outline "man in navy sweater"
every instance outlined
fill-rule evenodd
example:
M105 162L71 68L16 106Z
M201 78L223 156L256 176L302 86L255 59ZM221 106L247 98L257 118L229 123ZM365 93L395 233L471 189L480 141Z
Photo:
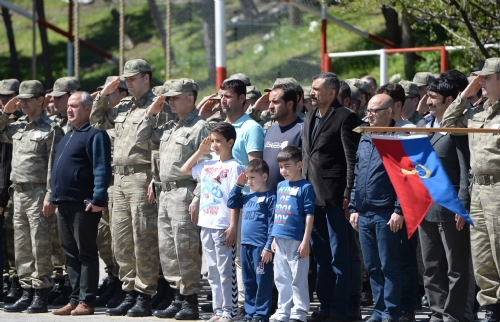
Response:
M86 92L76 92L68 99L68 120L71 124L69 131L60 142L58 148L52 171L51 183L52 191L52 202L57 205L58 225L61 243L66 259L68 273L73 291L68 304L62 308L52 312L56 315L82 315L93 314L99 278L99 269L98 250L96 241L98 226L102 213L103 208L107 205L107 190L109 186L111 177L111 141L106 131L91 128L89 118L93 103L92 97Z

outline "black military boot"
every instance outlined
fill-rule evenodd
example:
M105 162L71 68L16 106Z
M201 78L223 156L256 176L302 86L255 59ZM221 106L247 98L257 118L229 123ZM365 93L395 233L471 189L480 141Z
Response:
M483 322L499 322L500 310L500 305L496 304L498 305L488 305L484 306L485 310L485 317L480 321Z
M157 309L158 304L163 301L164 297L165 297L166 291L167 283L163 277L159 277L161 278L158 278L158 284L156 292L153 296L152 298L151 305L153 309Z
M27 313L44 313L48 312L48 291L47 287L42 289L35 289L34 294L33 300L31 304L27 309Z
M62 293L63 288L64 284L64 279L56 279L55 281L54 279L54 284L51 291L49 292L48 299L48 303L51 304L54 300L55 299L59 297Z
M126 292L123 291L122 286L122 282L118 280L114 291L113 297L108 301L106 306L109 308L115 308L119 306L124 300L126 296Z
M97 292L97 296L101 296L104 292L106 292L108 284L108 279L110 275L109 275L103 279L103 283L101 285L100 284Z
M63 285L61 294L50 303L55 306L62 305L66 305L69 301L69 299L72 293L72 289L69 277L70 276L66 275L64 277L64 285Z
M11 278L10 281L10 288L8 293L7 294L3 299L4 303L14 303L20 299L23 294L23 289L22 289L18 279L17 277L15 278Z
M158 310L154 311L153 315L156 317L161 318L174 318L177 313L181 310L183 302L185 298L185 296L181 295L179 290L175 290L174 298L171 302L169 306L164 310Z
M350 298L350 302L348 316L348 320L351 321L357 321L362 320L361 310L360 303L360 298L356 295L351 295Z
M1 296L1 299L3 299L3 297L7 296L7 295L9 291L10 285L10 281L9 276L4 276L3 279L3 288Z
M142 317L151 316L152 314L151 299L152 301L151 295L147 295L142 293L138 293L138 294L135 305L130 309L128 310L127 315L129 317Z
M21 297L13 304L4 306L4 311L7 312L21 312L25 310L29 307L33 300L34 289L30 288L28 289L24 289Z
M135 305L137 296L137 292L133 291L132 291L126 294L126 296L122 303L115 308L111 308L107 310L106 311L106 315L113 316L125 316L130 309Z
M119 279L118 278L111 275L110 274L107 278L105 291L99 296L95 302L95 307L105 307L109 301L114 297L115 291L116 288L119 283ZM121 286L120 284L120 288L121 290Z
M181 310L175 315L175 319L180 320L195 320L199 319L198 302L197 294L190 294L192 295L187 295L185 296L185 300L183 301Z
M175 294L175 290L171 288L169 284L167 282L165 290L165 294L161 302L157 305L156 310L164 310L169 307L172 302L174 299Z

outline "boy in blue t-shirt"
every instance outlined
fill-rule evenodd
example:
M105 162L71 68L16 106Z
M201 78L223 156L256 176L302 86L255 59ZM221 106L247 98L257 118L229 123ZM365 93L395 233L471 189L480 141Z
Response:
M271 318L271 321L306 322L309 308L308 273L309 265L310 239L314 218L313 216L316 196L312 185L302 177L302 154L299 148L295 146L287 146L279 152L277 157L281 175L286 179L278 184L277 197L272 235L274 239L272 248L275 253L274 264L274 275L276 287L279 293L278 300L278 308Z
M244 172L238 177L236 185L232 189L228 202L228 208L237 209L242 209L241 249L240 254L245 294L244 306L247 320L254 322L265 322L269 320L272 297L273 269L271 262L273 257L271 246L273 238L271 234L274 218L274 208L276 204L276 193L268 188L267 181L269 174L269 167L263 159L252 159L245 167ZM242 190L246 182L251 190L249 194L243 195Z

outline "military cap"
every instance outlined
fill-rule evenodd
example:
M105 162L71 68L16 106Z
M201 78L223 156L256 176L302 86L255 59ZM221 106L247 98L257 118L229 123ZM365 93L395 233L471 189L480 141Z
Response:
M168 92L168 88L167 88L163 85L159 85L161 86L156 86L152 88L153 95L160 96Z
M242 81L246 86L250 86L251 85L250 78L246 75L242 73L235 73L237 74L230 75L228 79L238 79Z
M185 92L198 92L199 88L197 84L194 80L185 78L180 78L182 79L177 79L172 81L169 88L167 92L162 95L165 96L169 97L173 96L176 96L181 94Z
M300 85L297 81L297 80L291 77L288 77L284 78L277 78L272 87L273 88L267 88L263 91L267 92L271 92L276 86L281 85L287 85L292 86L295 88L296 92L303 93L304 91Z
M310 99L311 86L305 86L304 88L303 86L304 95L304 99Z
M124 71L121 77L125 78L134 76L135 75L142 72L151 72L151 68L150 66L145 60L141 59L133 59L135 60L130 60L126 62L124 67Z
M260 91L257 87L253 86L247 86L246 89L246 99L257 99L261 97L262 95Z
M353 78L349 79L346 79L345 82L349 85L354 86L366 94L371 93L371 86L369 83L357 78Z
M351 91L351 95L350 98L353 99L361 101L362 98L361 93L357 87L353 85L349 85Z
M0 82L0 95L11 95L18 92L19 90L19 81L16 79L5 79L1 81Z
M419 72L417 73L416 73L413 79L413 83L416 83L418 87L428 85L435 80L435 78L432 73L428 72Z
M79 85L77 80L73 77L63 77L58 79L57 79L55 83L54 84L53 90L50 95L54 97L59 97L77 90L79 89Z
M403 80L398 83L403 87L403 88L405 92L405 96L407 97L412 96L418 97L420 94L418 85L416 83L404 80Z
M486 59L482 70L474 72L473 73L474 75L481 76L485 76L500 72L500 58L496 57L494 58L490 58Z
M45 94L44 88L41 82L37 80L29 80L21 83L20 85L18 98L21 99L28 99L37 96L44 96Z
M220 100L222 96L221 97L222 93L222 90L220 90L218 91L216 96L210 98L210 100Z
M97 86L97 90L102 90L105 86L118 78L120 76L108 76L106 79L105 84L98 87ZM118 88L125 89L123 90L128 90L127 86L126 85L125 80L124 78L120 78L120 82L118 86Z

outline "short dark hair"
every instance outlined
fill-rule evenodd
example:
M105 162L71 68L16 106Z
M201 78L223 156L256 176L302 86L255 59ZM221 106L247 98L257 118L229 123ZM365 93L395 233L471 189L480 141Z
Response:
M150 71L146 72L140 72L141 78L143 78L146 76L144 75L149 75L149 80L151 84L152 80L152 72Z
M390 96L394 102L394 103L399 102L403 105L404 105L406 98L405 92L403 87L399 84L390 82L392 83L388 83L381 86L376 90L376 94L386 94Z
M350 98L351 96L351 91L350 87L346 82L342 81L340 81L339 91L336 95L340 95L342 101L341 104L346 98Z
M288 146L284 148L278 153L277 160L279 162L293 161L295 163L302 161L302 153L300 149L296 146L291 145L293 146Z
M448 96L451 96L454 101L457 96L458 96L459 90L457 85L453 83L452 82L450 78L438 77L440 78L435 79L432 83L428 85L427 90L427 92L431 92L431 91L439 94L443 96L443 103Z
M448 70L442 73L441 72L440 78L444 78L448 80L452 85L457 87L458 91L462 91L469 85L466 75L457 70Z
M208 128L211 133L215 132L221 134L227 141L232 140L230 139L236 140L236 131L233 125L230 124L226 122L216 122L208 124Z
M362 80L365 79L365 82L369 83L370 85L375 87L375 88L377 87L377 83L376 79L372 76L370 75L366 75L361 78Z
M129 94L128 89L124 89L119 87L118 88L120 94L124 92L126 92L127 95L125 96L129 96Z
M223 82L220 87L221 90L233 89L233 90L238 96L238 97L242 95L246 96L246 86L244 82L238 79L231 79Z
M331 72L321 72L313 77L313 81L317 79L324 79L324 82L326 89L331 89L333 88L336 92L338 95L340 84L340 82L336 74Z
M269 175L269 167L267 163L262 159L257 158L249 161L245 167L244 170L245 173L251 172L255 172L261 174L261 175L265 173Z
M285 84L279 84L275 86L274 85L273 89L280 89L284 92L282 97L286 104L290 101L294 102L293 103L293 109L294 113L296 111L297 103L297 92L295 88L295 87Z

